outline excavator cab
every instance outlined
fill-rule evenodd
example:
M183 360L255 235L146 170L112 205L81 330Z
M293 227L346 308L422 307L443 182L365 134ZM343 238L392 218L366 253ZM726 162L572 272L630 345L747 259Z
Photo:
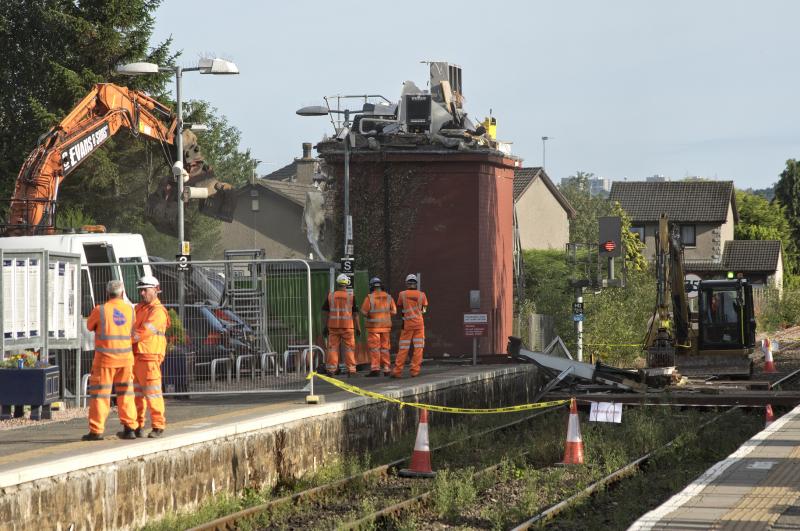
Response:
M699 350L728 349L746 349L755 347L755 321L753 307L752 287L745 279L735 280L713 280L701 282L698 290L699 308L698 318Z
M697 329L695 339L683 348L677 349L675 362L681 374L689 376L712 376L749 377L752 373L753 361L755 357L755 342L756 322L754 317L752 287L744 278L732 280L707 280L699 282L698 297Z

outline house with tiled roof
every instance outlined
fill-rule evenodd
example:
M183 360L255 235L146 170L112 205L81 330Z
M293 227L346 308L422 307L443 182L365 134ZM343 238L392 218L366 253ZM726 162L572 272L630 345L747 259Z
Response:
M671 224L679 225L686 260L704 260L721 262L724 242L734 239L734 226L738 220L733 181L691 181L641 182L617 181L612 184L609 200L619 202L631 219L631 230L639 235L645 245L644 255L650 259L654 256L658 221L662 214L666 214Z
M782 251L780 241L756 240L734 240L734 228L738 218L733 181L684 181L640 182L618 181L613 183L608 199L618 202L631 218L631 231L637 233L645 244L644 255L650 259L654 257L658 221L662 214L666 214L671 224L677 224L684 251L684 268L687 274L695 274L703 279L724 278L730 273L746 278L755 286L772 284L780 289L783 279Z
M575 210L541 167L516 168L514 174L513 193L517 228L522 249L564 249L569 240L569 221L575 217Z
M332 213L329 194L324 191L325 177L319 173L319 161L311 156L311 144L303 144L303 157L296 159L291 163L236 190L236 205L233 222L223 225L222 238L227 249L264 249L268 258L303 258L326 259L330 256L333 245L330 224Z

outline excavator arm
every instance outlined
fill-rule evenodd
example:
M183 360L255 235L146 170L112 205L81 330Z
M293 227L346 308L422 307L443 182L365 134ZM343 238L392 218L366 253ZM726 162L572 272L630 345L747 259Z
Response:
M47 234L55 232L55 208L59 189L64 179L110 138L123 128L135 135L173 145L178 121L171 109L142 92L104 82L95 86L59 124L46 133L24 163L18 175L6 223L0 232L6 236ZM184 164L189 180L187 184L198 182L209 189L209 200L217 191L228 192L231 186L218 182L199 154L196 141L188 145L192 154ZM148 200L148 215L153 215L151 205L178 201L169 180L163 179L159 188ZM214 200L215 212L201 204L202 213L231 221L230 202L218 197ZM161 220L153 220L158 229L173 234L174 220Z

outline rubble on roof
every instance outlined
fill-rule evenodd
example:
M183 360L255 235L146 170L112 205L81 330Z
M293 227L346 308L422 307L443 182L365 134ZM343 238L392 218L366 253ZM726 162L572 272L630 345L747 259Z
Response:
M351 129L351 145L357 149L378 150L382 148L417 149L432 148L464 151L475 150L495 150L510 156L510 143L498 141L495 137L496 121L491 116L477 125L470 119L464 108L460 67L443 62L430 62L430 90L421 89L412 81L404 81L398 102L383 101L379 103L369 102L364 103L361 111L354 112L355 116ZM345 133L339 130L338 140ZM326 147L324 141L318 149Z

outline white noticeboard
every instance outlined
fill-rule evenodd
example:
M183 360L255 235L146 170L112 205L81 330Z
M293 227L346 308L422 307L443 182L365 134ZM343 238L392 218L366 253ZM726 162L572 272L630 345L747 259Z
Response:
M622 403L604 402L590 402L591 405L589 421L592 422L598 422L621 423L622 419Z
M79 334L80 256L76 254L52 253L42 250L0 250L0 289L2 293L2 305L0 309L0 320L2 324L2 335L0 339L0 360L6 353L27 349L46 352L51 348L70 349L79 347Z

